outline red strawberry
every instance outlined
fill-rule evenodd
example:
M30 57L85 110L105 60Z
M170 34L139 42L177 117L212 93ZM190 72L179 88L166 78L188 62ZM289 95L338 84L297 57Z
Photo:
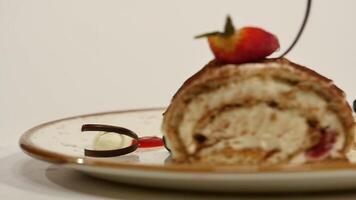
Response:
M230 17L228 15L227 19L224 32L214 32L198 36L195 38L208 37L210 47L214 54L217 60L226 63L241 63L252 62L257 61L263 59L278 49L279 49L279 43L277 37L270 33L262 29L255 27L246 27L236 30L233 25Z

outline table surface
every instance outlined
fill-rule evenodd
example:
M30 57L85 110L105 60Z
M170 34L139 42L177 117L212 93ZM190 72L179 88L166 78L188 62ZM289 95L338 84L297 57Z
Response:
M356 199L356 191L307 195L303 194L288 195L262 196L231 194L211 194L161 190L116 184L92 178L72 170L35 160L24 154L18 146L18 139L25 130L44 122L75 115L121 109L166 106L172 95L185 79L201 68L212 56L205 40L193 40L193 36L203 32L221 29L225 16L229 13L234 19L236 26L250 24L262 27L278 35L282 49L273 56L279 55L289 45L298 29L305 7L305 1L268 0L221 0L217 1L195 0L168 1L164 0L110 0L106 1L94 0L52 1L40 0L0 0L0 199L22 199L28 197L38 200L45 199L178 199L314 199ZM329 0L327 1L314 1L310 20L302 37L294 50L288 55L289 59L309 67L334 80L339 87L345 90L349 102L356 98L355 79L356 70L355 63L356 26L354 25L356 0Z

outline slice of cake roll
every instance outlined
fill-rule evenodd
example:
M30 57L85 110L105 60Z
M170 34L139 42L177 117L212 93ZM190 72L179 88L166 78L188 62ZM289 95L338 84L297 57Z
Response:
M346 151L350 148L353 141L354 120L352 115L352 111L345 98L344 92L334 85L332 81L307 68L291 62L284 58L279 59L268 59L255 63L233 64L222 64L215 60L211 62L200 71L187 80L174 96L164 116L162 127L167 143L170 148L173 160L180 162L231 165L229 164L250 165L267 165L281 163L304 163L335 159L344 159Z

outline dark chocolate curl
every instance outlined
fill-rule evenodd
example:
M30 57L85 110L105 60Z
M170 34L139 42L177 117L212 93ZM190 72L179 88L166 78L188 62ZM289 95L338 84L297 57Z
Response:
M297 43L303 32L307 23L310 14L311 8L312 0L307 0L307 3L305 12L303 21L295 38L291 44L285 52L279 56L279 58L283 57L289 53Z
M137 134L130 130L122 127L108 125L98 124L84 124L81 129L82 132L87 131L97 131L112 132L117 133L121 135L125 135L130 137L134 140L130 146L123 148L111 150L96 150L84 149L84 152L85 156L96 157L112 157L124 155L128 154L135 151L138 147L138 139L139 139Z

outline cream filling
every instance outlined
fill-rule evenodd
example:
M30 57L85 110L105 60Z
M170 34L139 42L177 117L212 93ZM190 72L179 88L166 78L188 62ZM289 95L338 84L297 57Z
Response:
M232 135L239 136L242 132L242 127L246 128L250 131L256 132L257 136L246 136L227 139L226 141L235 148L250 148L259 147L266 149L281 148L283 157L301 146L307 130L306 120L296 112L302 111L314 113L322 126L331 128L335 130L339 133L337 140L331 152L331 156L338 156L338 151L342 149L345 141L343 128L337 116L333 113L327 110L327 102L316 94L307 91L295 90L293 96L288 98L286 101L288 105L299 109L286 110L282 112L274 111L265 104L250 108L243 108L222 116L216 116L219 118L234 119L237 124L219 134L211 132L210 134L227 136ZM225 86L214 91L201 94L196 97L187 105L185 114L178 129L180 138L188 153L193 155L197 149L197 144L193 139L193 133L197 123L209 111L213 111L223 105L232 105L242 103L247 99L259 100L274 99L276 100L286 98L280 94L293 91L294 87L286 83L274 80L270 78L251 77L251 78L237 82L232 82ZM266 121L268 114L276 112L278 121L273 124ZM289 134L282 134L283 140L276 136L285 130ZM225 145L215 145L209 148L217 148ZM211 125L205 131L215 127L215 125ZM255 123L256 119L260 119L259 123Z
M268 152L274 150L278 150L278 152L269 159L284 159L296 152L303 144L308 134L308 124L304 117L300 116L295 110L279 111L281 110L274 109L263 103L250 107L236 108L222 113L199 132L211 140L218 140L222 136L229 139L225 141L219 141L225 144L225 147L230 147L235 150L250 149L261 149ZM201 152L203 156L217 150L214 145L210 147L206 148Z
M203 116L207 111L215 109L222 105L226 105L238 102L240 100L246 98L262 99L268 96L276 97L280 92L285 92L291 90L290 86L281 82L277 82L270 79L263 79L256 77L251 78L238 83L234 82L230 83L226 86L218 89L215 91L199 95L188 104L185 114L181 123L178 129L180 138L189 153L194 153L196 149L196 144L194 144L192 137L192 133L194 128L197 123Z

